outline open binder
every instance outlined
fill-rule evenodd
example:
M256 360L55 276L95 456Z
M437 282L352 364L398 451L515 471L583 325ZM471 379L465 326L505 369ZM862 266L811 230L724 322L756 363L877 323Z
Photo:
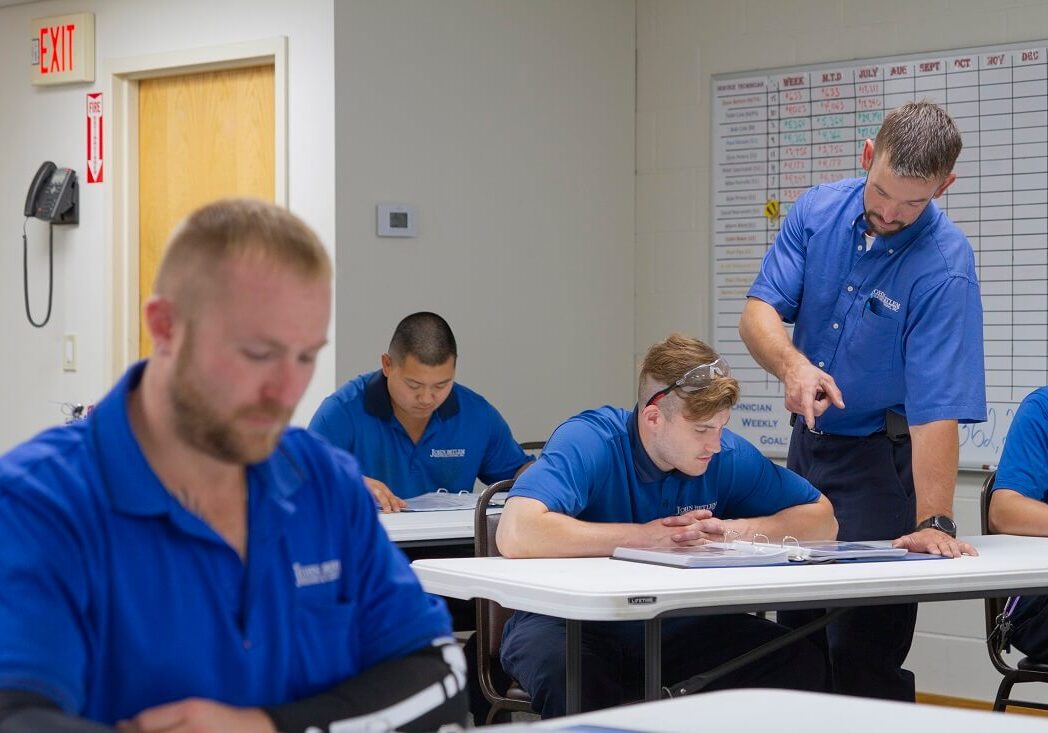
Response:
M615 548L612 558L689 568L759 566L794 563L816 564L844 560L880 560L901 559L908 555L905 549L892 547L887 543L834 541L800 541L788 536L779 545L770 542L759 534L754 540L729 540L686 547Z
M402 511L408 512L466 510L475 510L480 494L469 491L452 492L440 487L435 491L416 496L405 500L406 506ZM489 504L494 507L500 507L504 502L505 494L497 494Z

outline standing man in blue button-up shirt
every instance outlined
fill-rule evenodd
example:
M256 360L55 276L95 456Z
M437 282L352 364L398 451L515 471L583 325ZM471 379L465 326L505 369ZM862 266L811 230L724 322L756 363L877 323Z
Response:
M360 463L368 486L383 511L398 511L406 505L403 500L441 488L455 492L472 490L477 479L489 484L518 475L531 461L516 442L505 420L485 398L455 381L457 358L456 340L446 320L435 313L421 312L404 317L395 329L387 353L381 354L381 370L367 373L349 381L324 400L308 426L336 446L352 453Z
M982 311L973 253L965 236L933 202L956 180L952 169L963 144L953 120L934 103L905 104L887 115L875 142L866 139L860 159L868 177L818 186L805 193L790 211L752 286L740 323L740 334L755 359L784 383L786 408L796 416L787 465L812 481L833 502L843 540L895 539L896 546L953 557L976 551L957 539L951 511L959 456L957 422L978 422L986 419L982 337ZM901 667L909 650L916 618L916 604L857 609L826 631L835 690L840 692L913 701L915 692L913 674ZM800 614L780 614L780 620L795 625ZM781 323L795 323L792 344Z

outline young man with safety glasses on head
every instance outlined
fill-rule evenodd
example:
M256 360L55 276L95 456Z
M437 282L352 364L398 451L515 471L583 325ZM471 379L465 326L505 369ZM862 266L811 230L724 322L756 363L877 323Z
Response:
M639 379L638 402L633 411L607 406L571 417L553 433L536 465L519 478L510 493L497 533L498 548L507 558L609 556L616 547L688 546L722 538L729 532L748 539L759 533L774 541L790 535L799 539L835 539L837 526L830 503L808 481L768 460L744 439L725 428L740 388L725 361L703 342L676 333L648 350ZM677 681L714 667L787 632L777 624L750 615L736 614L712 617L667 619L663 623L663 676ZM565 713L564 620L518 611L505 626L501 655L504 668L532 696L534 708L547 718ZM644 637L640 622L583 624L583 711L624 703L641 695ZM751 686L820 690L825 689L825 665L813 645L802 640L720 679L709 689Z

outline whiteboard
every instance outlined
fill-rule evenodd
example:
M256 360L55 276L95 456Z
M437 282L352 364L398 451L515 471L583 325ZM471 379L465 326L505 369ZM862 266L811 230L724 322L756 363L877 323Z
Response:
M781 383L753 362L739 336L737 326L747 292L785 214L801 194L814 184L863 175L858 158L865 138L874 138L887 111L909 100L926 99L945 106L962 132L964 147L956 166L957 181L937 203L967 235L974 249L983 302L988 421L982 424L960 426L961 466L974 469L997 464L1014 411L1024 396L1048 380L1048 41L1034 42L714 76L711 82L712 146L711 201L714 343L741 383L742 395L731 426L771 457L785 457L790 432Z

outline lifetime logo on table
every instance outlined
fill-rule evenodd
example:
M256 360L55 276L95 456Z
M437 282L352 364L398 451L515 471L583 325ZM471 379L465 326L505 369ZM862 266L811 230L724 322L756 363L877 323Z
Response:
M629 605L654 605L657 601L657 596L635 596L626 598Z

